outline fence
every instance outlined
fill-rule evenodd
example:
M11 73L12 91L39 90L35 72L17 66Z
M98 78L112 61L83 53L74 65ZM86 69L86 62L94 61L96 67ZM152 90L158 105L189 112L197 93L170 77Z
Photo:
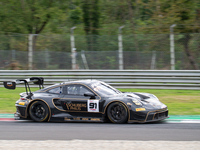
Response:
M123 51L124 61L124 69L147 69L147 70L151 69L156 70L154 69L163 70L170 70L170 54L167 52L147 52L127 51ZM106 69L119 69L119 64L118 51L88 51L83 53L85 58L86 58L86 62L83 61L82 53L78 51L78 55L76 59L78 69L101 69L99 70ZM54 70L67 69L67 70L71 69L71 53L67 52L59 52L49 51L35 51L33 55L33 70ZM13 70L28 70L28 52L24 51L16 51L0 50L0 70L6 70L4 69ZM182 70L190 68L190 64L188 62L187 58L184 53L180 52L176 52L176 70Z
M136 34L134 35L123 35L123 55L124 69L151 69L166 70L170 69L170 45L169 34ZM89 69L119 69L118 46L118 42L117 35L105 35L93 36L75 35L75 46L78 52L77 61L80 69L85 69L86 65L83 63L83 59L81 55L81 51L84 50ZM35 39L33 43L33 70L66 69L71 69L71 52L70 35L68 34L62 35L35 35ZM0 35L0 69L28 69L28 35L20 34L14 35ZM175 40L175 70L190 70L194 69L189 59L193 58L194 63L200 66L200 33L190 34L189 38L184 34L175 34L174 38ZM86 41L90 38L90 42Z
M76 80L87 79L93 80L95 79L103 81L117 88L135 88L142 89L140 88L149 89L187 89L200 90L200 71L194 70L181 70L177 71L161 70L120 70L122 71L116 70L0 70L0 86L3 87L3 81L10 81L16 79L22 79L31 77L36 76L40 77L44 76L45 86L50 85L56 83L72 80Z

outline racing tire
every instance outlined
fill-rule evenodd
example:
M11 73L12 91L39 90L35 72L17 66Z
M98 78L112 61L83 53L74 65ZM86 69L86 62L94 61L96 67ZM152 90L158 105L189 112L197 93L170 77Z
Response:
M32 120L38 122L43 122L47 121L49 114L49 110L47 106L44 102L40 101L37 101L33 102L30 106L29 110L29 114Z
M121 123L126 123L128 119L128 113L127 109L125 105L119 102L115 102L111 104L108 107L107 111L107 115L110 121L114 123L123 124Z

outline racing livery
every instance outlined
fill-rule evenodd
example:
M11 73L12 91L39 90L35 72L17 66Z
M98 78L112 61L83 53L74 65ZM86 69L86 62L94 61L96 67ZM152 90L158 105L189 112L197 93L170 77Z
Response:
M44 79L41 77L34 77L27 79L4 82L4 87L10 89L15 89L17 84L25 83L26 92L20 94L20 99L16 101L15 105L17 110L14 116L16 120L23 119L30 119L37 122L52 121L60 122L58 121L109 121L115 123L137 122L141 123L148 122L159 121L168 118L168 111L167 106L160 102L156 96L152 94L147 93L129 92L122 92L105 83L101 81L95 80L87 80L71 81L60 83L55 84L44 88L43 85ZM40 89L32 93L28 82L32 82L39 85Z

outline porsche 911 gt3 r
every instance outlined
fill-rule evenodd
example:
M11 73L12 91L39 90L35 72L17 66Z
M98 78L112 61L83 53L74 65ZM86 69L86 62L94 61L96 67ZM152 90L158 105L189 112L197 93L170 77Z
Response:
M128 92L123 93L109 85L103 82L96 80L89 80L71 81L55 84L44 88L43 85L44 79L40 77L32 77L32 78L8 82L4 82L4 87L10 89L15 89L17 84L23 83L25 84L26 92L20 94L20 99L16 101L15 105L17 109L15 116L15 120L24 119L31 119L37 122L52 121L57 121L55 122L64 121L109 121L115 123L137 122L141 123L148 122L159 121L168 118L168 111L167 106L160 102L156 96L148 93ZM32 82L39 85L40 89L32 93L28 82Z

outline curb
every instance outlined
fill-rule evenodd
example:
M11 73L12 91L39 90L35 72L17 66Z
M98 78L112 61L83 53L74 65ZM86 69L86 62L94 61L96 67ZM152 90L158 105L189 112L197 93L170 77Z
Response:
M200 115L170 115L168 119L165 120L170 121L176 121L181 120L179 121L184 120L200 120Z
M0 121L15 121L15 119L13 118L0 118Z
M14 118L14 114L0 114L0 119L7 118Z
M200 120L200 115L170 115L169 118L165 119L168 121L176 121L181 120L179 121L184 120ZM0 114L0 119L5 118L14 118L14 114Z

